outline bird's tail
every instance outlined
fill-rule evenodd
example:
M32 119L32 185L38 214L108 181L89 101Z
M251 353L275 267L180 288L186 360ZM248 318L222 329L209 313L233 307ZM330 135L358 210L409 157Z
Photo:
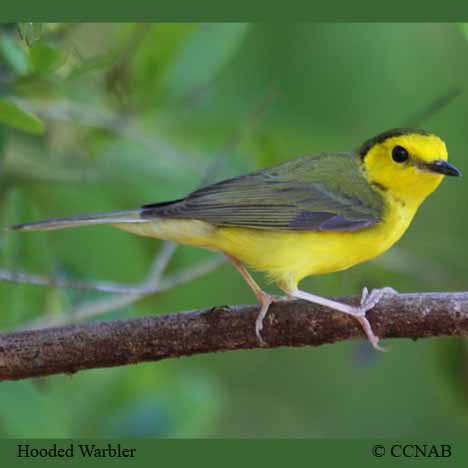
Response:
M76 215L76 216L60 218L55 218L11 226L7 228L8 230L19 231L38 231L55 230L86 225L107 224L134 223L143 223L148 221L141 217L141 210L116 211L100 213Z

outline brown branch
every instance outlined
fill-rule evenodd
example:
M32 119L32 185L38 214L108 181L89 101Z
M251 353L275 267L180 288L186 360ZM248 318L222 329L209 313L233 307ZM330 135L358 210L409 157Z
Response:
M94 322L47 329L5 333L0 336L0 380L11 380L62 373L72 373L85 369L116 366L203 353L256 348L261 347L255 336L254 323L258 308L254 306L221 306L205 310L112 321ZM460 293L428 293L404 294L385 297L377 307L367 314L376 334L383 338L420 338L440 336L468 336L468 292ZM315 346L349 339L362 338L362 333L356 321L346 315L303 301L275 302L265 320L264 337L268 347L293 346ZM357 298L344 298L344 302L354 303Z

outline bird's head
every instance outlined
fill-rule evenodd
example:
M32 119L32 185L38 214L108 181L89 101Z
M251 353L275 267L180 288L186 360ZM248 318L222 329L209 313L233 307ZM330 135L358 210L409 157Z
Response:
M446 145L439 137L421 130L395 129L383 133L365 142L359 149L359 154L368 180L380 190L386 191L410 203L419 204L432 192L437 188L444 176L460 176L461 172L447 161L448 155Z

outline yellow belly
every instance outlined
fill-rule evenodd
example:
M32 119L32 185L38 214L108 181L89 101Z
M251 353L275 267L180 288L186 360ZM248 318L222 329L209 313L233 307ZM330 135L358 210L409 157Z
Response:
M286 287L293 287L303 278L307 276L344 270L354 265L376 257L391 247L407 229L417 209L403 206L397 202L388 205L383 221L377 225L365 230L353 232L304 232L276 231L231 227L216 227L202 221L186 220L156 220L150 223L130 224L118 224L117 227L142 235L166 239L224 252L239 259L256 270L264 272L274 281Z

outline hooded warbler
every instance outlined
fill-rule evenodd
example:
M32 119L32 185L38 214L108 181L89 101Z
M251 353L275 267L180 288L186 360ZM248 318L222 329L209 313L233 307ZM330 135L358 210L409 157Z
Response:
M325 153L297 158L263 170L225 180L197 190L180 199L144 205L140 209L81 215L72 217L52 219L13 226L9 229L25 231L58 229L83 225L106 224L140 235L153 237L223 252L246 280L260 302L260 309L254 329L260 342L263 321L271 302L278 299L260 289L243 264L267 274L289 297L314 302L350 315L358 320L375 349L382 349L366 317L366 312L374 306L389 288L377 289L369 293L365 287L359 306L352 306L311 294L298 288L298 284L304 277L343 270L382 254L403 235L424 199L438 187L444 176L461 176L460 171L448 162L446 144L437 136L422 130L392 129L366 141L355 151L344 153Z

